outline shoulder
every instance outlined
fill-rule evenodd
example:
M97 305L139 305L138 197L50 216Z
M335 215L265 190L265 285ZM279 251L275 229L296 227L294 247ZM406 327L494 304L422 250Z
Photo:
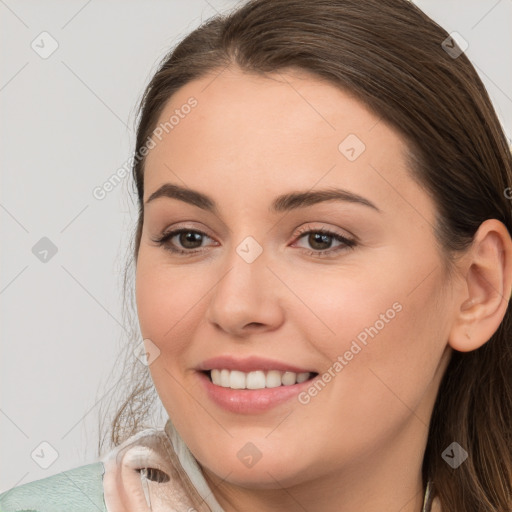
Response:
M120 445L111 450L107 455L93 463L81 466L38 480L14 487L0 494L0 512L89 512L107 512L109 498L115 500L119 490L118 486L121 466L125 466L127 461L122 457L127 451L131 455L151 447L162 451L162 432L153 429L149 429L132 436ZM137 455L130 465L131 473L139 478L137 462L142 462ZM122 482L133 479L123 474Z
M129 510L146 510L150 505L155 510L195 510L199 512L224 512L213 496L195 460L176 432L169 430L147 429L132 436L102 457L99 461L16 487L0 495L0 512L125 512Z
M0 494L0 512L56 512L83 511L106 512L103 495L103 485L104 465L101 461L59 473L43 479L18 486Z

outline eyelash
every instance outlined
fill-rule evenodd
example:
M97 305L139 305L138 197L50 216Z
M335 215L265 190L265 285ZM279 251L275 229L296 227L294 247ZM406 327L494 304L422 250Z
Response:
M336 248L332 248L321 251L315 250L310 250L302 249L310 256L322 257L329 256L334 253L354 248L357 244L355 240L347 238L337 233L321 228L312 229L307 227L299 231L296 238L298 240L311 233L318 233L329 236L344 245ZM185 250L177 248L168 243L174 236L184 233L195 233L210 238L207 234L199 230L184 228L180 228L163 234L162 236L151 240L158 246L164 246L165 250L175 254L179 254L187 256L191 256L203 251L203 248Z

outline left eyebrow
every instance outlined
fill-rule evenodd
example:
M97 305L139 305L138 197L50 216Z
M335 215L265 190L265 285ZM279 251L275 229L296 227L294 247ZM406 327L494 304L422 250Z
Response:
M372 208L379 212L381 211L376 205L369 200L357 194L343 189L334 188L314 191L295 192L282 195L277 197L272 204L270 211L274 213L285 212L293 209L307 207L322 202L335 200L359 204Z
M281 195L274 199L269 209L271 213L279 213L310 206L322 202L335 200L359 204L369 207L379 212L382 212L376 205L369 200L359 195L344 189L333 188L314 191L303 191L293 192ZM160 197L165 197L179 200L193 205L210 212L214 213L218 213L218 209L214 200L203 193L184 187L170 183L166 183L152 193L145 203L146 204Z

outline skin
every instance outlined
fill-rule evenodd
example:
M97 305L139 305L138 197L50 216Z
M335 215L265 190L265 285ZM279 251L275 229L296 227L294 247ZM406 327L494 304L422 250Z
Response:
M473 350L484 344L498 327L506 311L511 287L512 243L504 225L493 219L482 224L470 249L456 260L456 273L449 279L433 233L435 206L423 188L409 174L405 158L407 147L401 135L349 94L306 73L290 72L261 76L229 68L185 85L168 102L159 120L163 123L193 95L199 104L148 153L144 181L144 201L165 182L185 186L208 195L218 204L218 215L176 199L158 198L146 204L136 274L136 297L141 333L161 350L150 369L158 394L174 425L198 461L218 501L226 511L313 510L323 512L421 511L423 499L421 466L434 400L452 350ZM306 406L293 399L260 414L238 414L221 409L207 397L194 368L205 359L219 355L260 356L287 362L322 373L348 350L358 334L376 322L396 302L402 309ZM376 205L380 211L352 202L329 201L277 214L267 211L273 199L282 193L337 187L359 194ZM175 226L205 232L199 252L191 255L174 254L152 241ZM317 256L329 244L319 245L298 230L325 229L358 241L348 249L331 237L331 255ZM337 147L350 134L355 134L367 148L352 162ZM254 262L248 264L235 250L250 235L264 250ZM248 442L255 444L263 456L251 469L242 464L236 453ZM192 251L176 235L169 244Z

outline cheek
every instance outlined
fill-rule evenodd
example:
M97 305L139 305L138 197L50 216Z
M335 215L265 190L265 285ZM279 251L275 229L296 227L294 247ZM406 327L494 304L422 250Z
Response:
M152 264L151 260L139 257L136 274L136 295L137 311L142 337L149 338L157 344L161 344L167 339L172 338L177 330L181 330L189 318L194 316L201 307L201 299L204 299L209 289L205 281L196 277L186 268L168 268L164 265Z
M300 291L307 300L310 311L309 320L296 318L309 339L324 356L325 366L324 371L336 375L330 382L330 391L324 396L334 393L342 411L347 405L356 417L356 410L360 412L359 422L372 409L394 409L399 414L407 410L402 403L412 407L418 404L435 375L438 364L446 345L448 326L440 292L443 286L440 276L433 274L416 288L420 275L426 275L430 272L401 266L399 272L395 265L394 271L366 273L365 277L349 278L338 279L338 285L334 276L316 276L314 287L306 283Z
M191 421L195 421L195 412L192 407L187 408L187 400L191 400L188 392L192 391L188 385L186 393L177 370L182 370L183 359L177 356L183 353L190 344L190 338L194 332L189 331L191 324L197 324L197 315L201 309L201 300L209 288L203 283L204 290L200 289L200 280L190 275L190 268L170 268L151 259L149 255L141 250L136 270L136 280L135 291L138 316L141 334L144 339L150 339L159 349L159 355L148 367L157 392L169 415L181 418L183 410L187 409Z
M338 389L343 397L351 397L349 406L353 415L352 426L355 432L360 424L372 431L374 427L367 425L366 419L370 410L380 418L380 432L395 430L396 426L411 419L428 425L439 376L439 364L446 346L446 333L436 305L436 289L434 285L430 290L424 290L416 296L405 294L401 296L398 291L391 295L390 300L399 299L400 309L388 323L375 321L375 317L368 319L371 323L360 332L368 335L365 344L358 343L361 350L345 368L343 387Z
M305 302L309 311L301 310L301 314L290 320L294 322L298 322L308 334L307 338L329 355L331 360L351 349L353 342L357 342L362 349L369 347L372 340L382 338L384 333L389 332L391 326L403 312L404 293L400 288L400 283L392 282L392 275L388 274L384 280L382 274L374 275L356 270L346 269L340 275L319 273L295 287L298 295L306 298ZM367 358L371 357L372 352L368 351Z

